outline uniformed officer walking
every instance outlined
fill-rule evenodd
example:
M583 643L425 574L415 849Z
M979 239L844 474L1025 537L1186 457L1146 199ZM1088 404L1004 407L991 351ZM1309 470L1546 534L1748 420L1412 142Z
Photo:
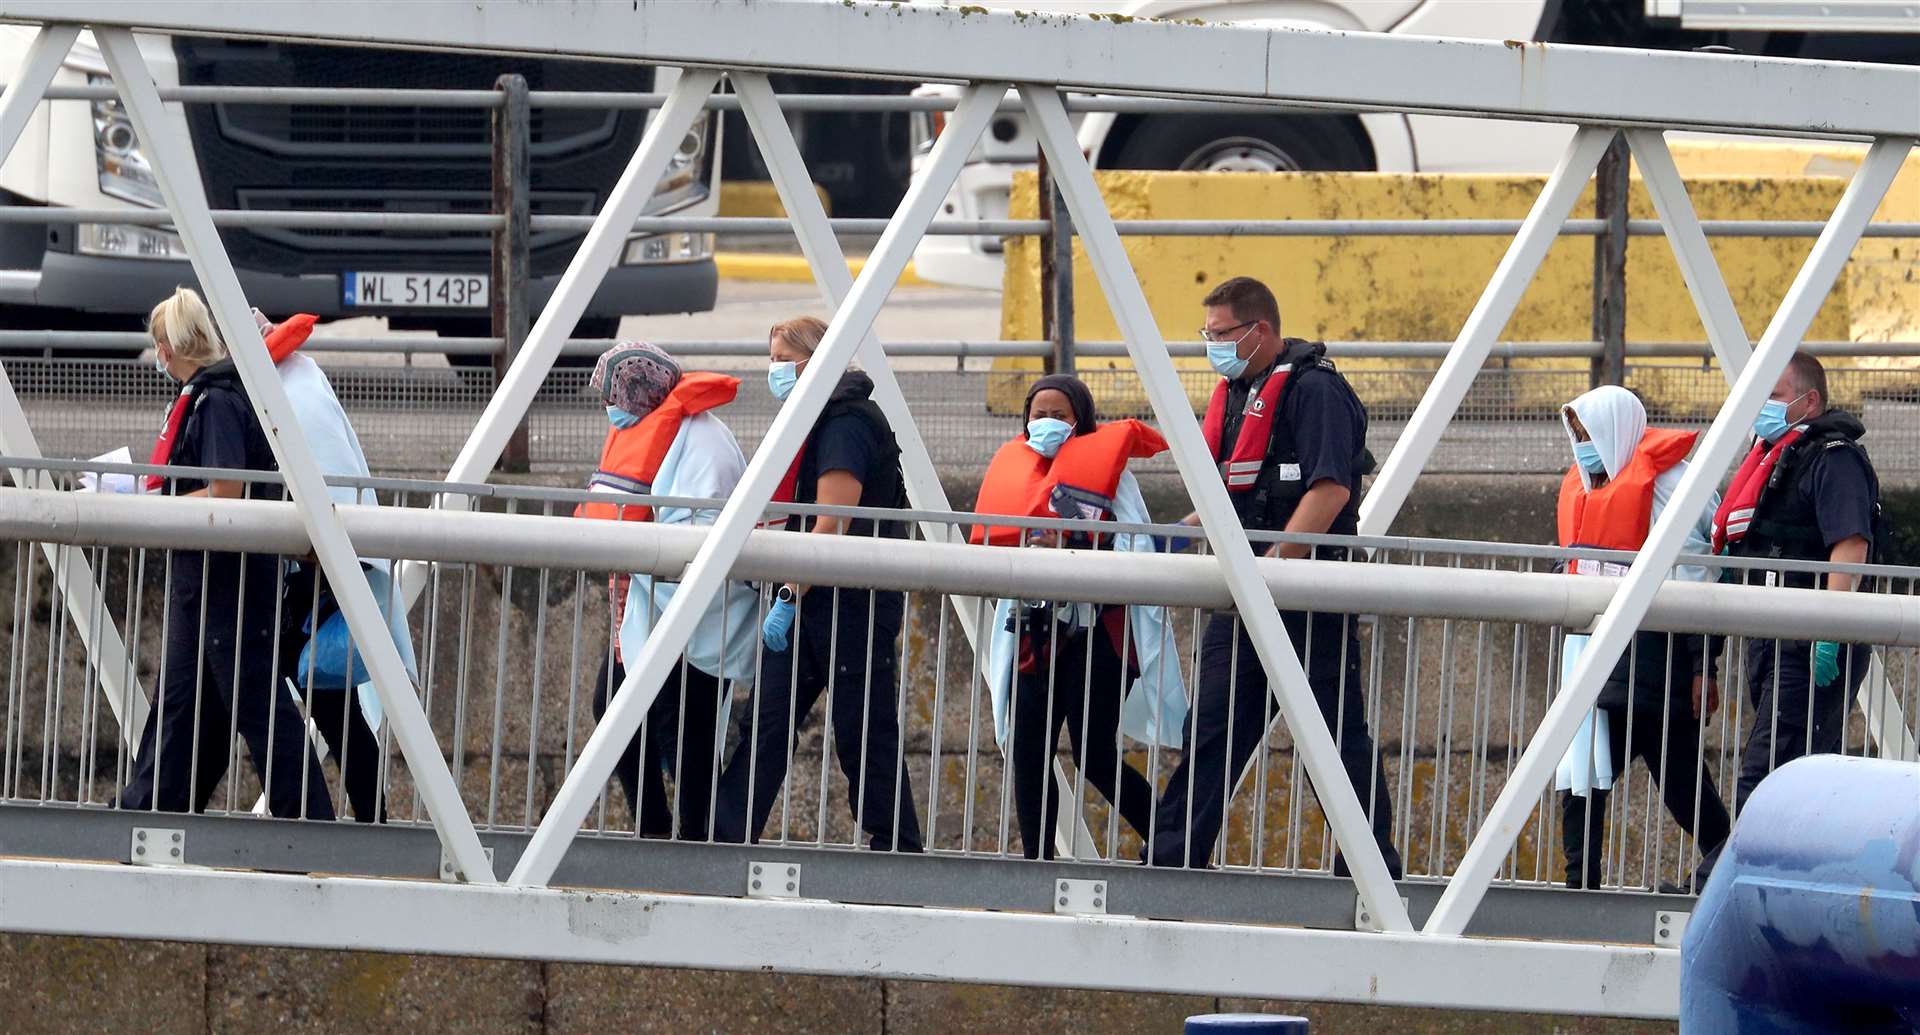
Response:
M1856 564L1866 563L1884 536L1877 475L1860 440L1866 430L1856 415L1831 407L1826 371L1813 355L1795 353L1754 424L1754 442L1724 495L1713 525L1714 551L1740 557ZM1751 639L1746 642L1745 672L1753 719L1742 749L1736 792L1736 816L1765 775L1797 757L1837 751L1846 725L1847 701L1861 684L1871 654L1868 645L1826 641ZM1783 571L1753 572L1730 571L1727 577L1796 588L1851 592L1862 587L1854 574ZM1716 851L1703 860L1697 875L1703 883L1718 855Z
M1356 534L1361 478L1373 465L1365 446L1367 413L1350 386L1325 357L1324 344L1280 336L1278 307L1272 292L1258 280L1239 276L1216 286L1203 300L1209 361L1223 379L1215 387L1203 429L1244 528L1295 533ZM1186 754L1157 807L1148 859L1154 865L1204 867L1218 838L1228 797L1260 746L1276 711L1266 673L1247 633L1233 613L1215 613L1203 634L1197 692ZM1375 837L1394 876L1401 876L1401 860L1391 841L1392 813L1384 774L1366 719L1354 615L1282 611L1281 616L1329 730L1335 734L1346 774L1369 814ZM1274 544L1267 556L1304 558L1311 549L1301 543ZM1322 548L1319 559L1345 559L1344 548Z

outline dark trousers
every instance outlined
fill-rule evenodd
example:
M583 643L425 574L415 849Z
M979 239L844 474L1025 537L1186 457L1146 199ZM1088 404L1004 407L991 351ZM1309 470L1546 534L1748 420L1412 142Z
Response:
M1066 724L1080 777L1101 792L1140 837L1147 837L1152 813L1153 789L1143 774L1123 762L1119 748L1121 705L1127 689L1128 673L1103 626L1090 630L1081 627L1063 635L1034 637L1035 670L1018 673L1011 708L1010 756L1014 767L1014 797L1025 857L1053 859L1061 793L1052 780L1051 763L1062 723ZM1066 632L1067 627L1054 624L1055 633Z
M1644 761L1661 790L1663 804L1682 830L1693 836L1703 854L1717 849L1730 833L1731 819L1699 750L1700 726L1688 707L1673 708L1604 706L1609 725L1609 749L1618 782L1635 758ZM1599 888L1604 873L1606 809L1610 791L1594 788L1588 798L1564 792L1560 795L1562 845L1566 860L1566 883L1571 888ZM1699 807L1694 808L1697 785Z
M796 746L796 730L823 692L828 692L833 745L849 787L849 805L876 850L921 851L922 843L910 781L904 762L897 703L897 644L904 604L901 593L817 587L803 597L787 651L765 651L752 709L741 720L741 740L720 779L715 827L717 841L757 841L779 796Z
M316 690L306 696L313 720L330 747L332 757L339 770L344 791L358 823L386 822L386 806L381 783L382 750L379 738L363 714L357 690Z
M334 816L325 777L308 742L299 704L274 678L273 616L279 587L274 556L248 556L243 580L240 554L176 553L170 577L165 655L153 707L141 736L138 758L122 799L124 808L203 812L227 769L231 749L230 728L239 734L266 789L269 808L274 816L332 820ZM203 562L206 568L206 586L201 588ZM204 626L201 615L202 593L205 600Z
M1812 686L1812 642L1799 640L1749 640L1745 646L1746 686L1752 709L1748 731L1744 739L1735 792L1735 813L1742 811L1757 785L1774 770L1805 755L1838 752L1846 726L1847 703L1863 681L1870 657L1870 646L1844 643L1839 655L1840 672L1833 682ZM1720 852L1708 853L1696 871L1697 881L1703 884L1711 872Z
M294 685L309 710L312 720L327 744L356 821L366 823L385 822L387 817L381 777L382 751L380 740L362 711L358 690L352 687L308 685L308 673L300 667L299 656L308 639L306 629L319 627L321 616L314 614L317 584L324 588L327 583L315 564L307 563L296 568L284 577L279 669L281 686Z
M1253 759L1278 708L1270 695L1266 673L1247 633L1233 614L1214 614L1203 635L1196 701L1189 723L1186 755L1174 773L1158 806L1148 861L1153 865L1205 868L1220 832L1231 788ZM1367 724L1360 674L1360 650L1352 616L1338 614L1281 612L1290 640L1305 664L1308 679L1324 721L1337 740L1344 770L1370 817L1374 836L1394 877L1402 876L1402 861L1392 842L1392 811L1384 771ZM1336 872L1344 872L1344 862L1336 856Z
M722 681L685 662L670 674L648 711L645 724L628 743L614 772L623 790L639 834L707 841L713 800L714 768L722 732L717 728ZM603 662L593 698L595 722L603 718L613 691L625 680L625 667L608 656ZM665 776L673 775L678 806L670 810L664 783Z

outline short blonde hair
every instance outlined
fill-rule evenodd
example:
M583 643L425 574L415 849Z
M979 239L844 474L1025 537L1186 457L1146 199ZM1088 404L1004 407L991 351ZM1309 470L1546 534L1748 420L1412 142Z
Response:
M816 317L804 316L776 323L770 330L770 339L778 339L810 356L816 351L827 330L827 324Z
M155 342L165 343L179 359L204 366L224 360L228 353L205 303L199 294L191 288L179 287L174 294L154 307L149 315L148 330Z

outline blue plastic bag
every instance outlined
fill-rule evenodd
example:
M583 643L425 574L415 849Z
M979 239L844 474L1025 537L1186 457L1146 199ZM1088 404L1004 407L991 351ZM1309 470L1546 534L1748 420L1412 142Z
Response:
M303 683L312 672L312 685L317 689L343 689L356 686L371 679L364 660L355 648L343 613L336 610L324 620L302 648L298 661L299 671L293 675Z

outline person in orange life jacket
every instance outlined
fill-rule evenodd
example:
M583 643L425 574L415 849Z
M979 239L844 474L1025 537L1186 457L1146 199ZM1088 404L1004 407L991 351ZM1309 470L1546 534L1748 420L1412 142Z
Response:
M1570 888L1598 888L1604 871L1606 804L1612 785L1636 757L1643 760L1662 791L1663 803L1681 828L1694 836L1703 853L1719 847L1732 825L1700 750L1701 726L1718 706L1717 653L1705 650L1705 637L1639 632L1610 675L1557 771L1566 880ZM1600 550L1637 551L1680 483L1696 433L1647 428L1642 402L1624 387L1602 386L1573 399L1560 413L1575 458L1560 487L1557 518L1559 546ZM1690 528L1683 554L1708 554L1714 501L1704 508ZM1622 576L1628 564L1580 557L1567 563L1572 574ZM1561 665L1564 680L1585 647L1588 636L1567 635ZM1696 565L1677 565L1670 577L1682 581L1708 581L1708 570ZM1686 894L1687 888L1662 883L1661 891Z
M232 751L230 729L239 733L264 784L271 814L284 818L334 819L324 774L308 742L303 719L291 699L276 690L273 602L280 592L280 559L271 554L175 551L169 563L165 643L154 701L121 803L124 808L203 812L225 774ZM201 297L182 287L152 310L149 321L158 370L180 384L185 402L171 409L164 437L167 465L274 471L277 465L238 373ZM168 494L222 498L283 498L280 486L223 479L172 478L163 484Z
M376 690L364 673L364 661L352 661L343 644L331 652L327 645L328 631L340 625L330 585L314 560L288 560L283 594L280 671L290 698L302 702L341 773L342 788L358 822L384 822L385 812L380 776L385 753L377 734L384 716ZM295 418L323 476L367 477L372 474L357 435L325 372L312 358L298 351L311 332L317 318L301 313L275 324L256 308L252 313L293 409ZM409 676L418 680L417 663L406 618L388 559L363 558L360 565ZM327 495L337 505L379 506L372 488L330 484Z
M761 629L765 650L751 710L739 720L741 739L720 779L715 839L736 842L757 839L779 797L794 750L796 731L823 692L828 692L833 744L848 784L850 809L875 850L921 851L922 840L910 782L901 752L896 644L903 624L904 596L898 592L785 584L776 587ZM898 446L883 412L870 399L873 381L857 368L845 372L773 497L775 503L900 508L906 503ZM787 399L827 329L817 318L797 318L774 326L769 333L769 389L777 400ZM809 520L796 514L783 522L789 532L904 539L907 527L900 521L820 515Z
M1826 372L1814 356L1796 352L1754 423L1754 443L1736 472L1715 515L1712 533L1715 552L1738 557L1863 564L1888 535L1879 503L1879 482L1861 439L1866 429L1854 414L1831 408ZM1744 670L1753 719L1743 745L1735 793L1736 816L1765 775L1797 757L1840 750L1850 700L1863 680L1871 656L1868 645L1823 641L1748 639ZM1844 573L1729 570L1724 578L1759 584L1852 593L1861 588L1858 577ZM1695 872L1703 884L1717 859L1718 852L1707 855Z
M1149 834L1154 790L1146 777L1121 759L1120 733L1150 744L1178 748L1187 705L1177 655L1161 608L1002 600L995 603L988 667L997 740L1012 762L1016 812L1026 858L1052 858L1060 798L1051 776L1051 762L1063 720L1073 741L1075 766L1143 839ZM975 510L981 513L1147 523L1151 517L1126 461L1163 453L1167 444L1156 431L1136 420L1098 422L1092 392L1076 377L1055 374L1037 379L1027 393L1025 430L998 450L983 480ZM973 527L972 542L1002 545L1036 544L1150 553L1156 548L1151 535L1046 532L983 524Z
M753 679L757 596L746 583L728 582L709 606L675 673L668 677L648 711L644 725L626 746L615 772L641 835L706 841L713 802L713 781L730 699L723 681ZM738 379L717 373L683 373L677 361L656 345L623 341L601 355L589 382L605 406L610 426L589 490L721 501L733 494L747 462L731 431L714 411L736 397ZM625 681L624 658L637 654L677 587L643 574L613 579L611 641L597 681L592 707L597 722L604 714L610 697ZM658 506L595 501L578 506L576 517L702 525L716 521L719 507ZM673 778L676 801L670 809L663 779Z
M1366 409L1324 355L1324 345L1280 336L1278 308L1271 291L1257 280L1238 276L1215 287L1203 300L1209 360L1221 376L1208 409L1204 429L1242 525L1249 530L1355 534L1361 476L1371 470L1372 456L1365 450ZM1276 713L1265 670L1237 615L1214 613L1202 638L1197 693L1189 731L1190 747L1159 802L1148 862L1164 866L1206 867L1220 831L1230 790L1255 756ZM1392 814L1385 775L1366 720L1356 623L1348 614L1282 612L1292 646L1299 653L1323 718L1338 740L1344 770L1370 817L1375 838L1393 874L1401 874L1401 859L1391 842ZM1305 557L1308 546L1283 542L1268 550L1268 557ZM1345 550L1320 550L1321 559L1345 559ZM1336 854L1335 871L1345 873L1345 860Z

